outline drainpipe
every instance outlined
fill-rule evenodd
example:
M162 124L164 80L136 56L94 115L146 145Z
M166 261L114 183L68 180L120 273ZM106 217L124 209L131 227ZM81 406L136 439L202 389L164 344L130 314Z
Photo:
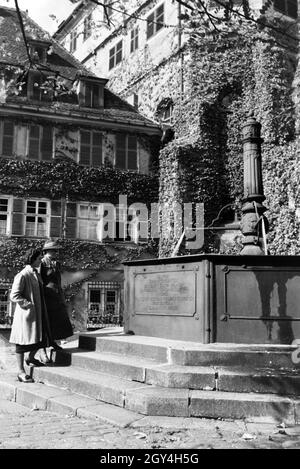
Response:
M204 292L204 343L207 344L211 342L211 313L212 297L212 293L211 270L211 265L210 261L206 260L204 262L204 270L205 274L204 285L205 283Z
M182 21L180 17L181 15L181 5L179 1L178 4L178 50L180 50L182 46ZM180 55L180 94L181 92L180 101L182 102L184 90L183 79L183 67L184 61L183 52L181 52Z

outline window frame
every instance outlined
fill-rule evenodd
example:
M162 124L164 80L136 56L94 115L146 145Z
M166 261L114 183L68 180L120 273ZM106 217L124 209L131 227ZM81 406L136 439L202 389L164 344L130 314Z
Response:
M103 165L103 158L104 154L103 149L103 132L95 130L80 129L79 132L79 147L78 164L85 167L99 167ZM99 147L99 145L95 145L93 144L94 134L99 134L101 137L101 161L98 165L93 164L93 149ZM82 150L82 146L89 146L89 164L87 164L81 161ZM82 140L82 134L84 133L89 133L90 135L90 140L88 145L83 143Z
M0 216L6 216L6 224L5 233L1 233L1 229L0 232L0 236L10 236L11 232L12 217L13 203L13 197L11 196L1 195L0 198ZM2 212L1 207L2 207L1 200L5 200L3 199L7 200L7 210Z
M24 213L23 234L25 237L34 238L48 238L50 231L50 224L51 212L50 201L45 199L28 198L24 200ZM27 233L27 217L35 218L34 234ZM44 234L38 234L38 218L42 216L46 219L45 223L45 227ZM38 213L39 203L46 203L46 214ZM35 213L28 212L28 202L35 202Z
M87 320L87 327L93 327L97 328L98 325L106 322L106 319L111 319L106 323L111 324L119 323L120 319L121 299L121 285L119 282L111 281L99 281L97 282L88 282L87 287L87 309L88 313ZM99 292L99 302L91 302L91 292ZM113 303L108 301L107 296L108 292L115 292L115 300ZM115 306L113 314L107 313L107 306L113 304ZM97 306L97 311L91 309L91 305Z
M0 124L0 153L1 157L9 157L13 156L15 148L16 134L16 126L14 122L14 121L4 118L3 120L1 117ZM12 141L10 143L11 145L11 153L9 154L3 151L4 138L8 138ZM12 134L6 134L4 133L6 124L10 124L13 126L13 130Z
M147 19L146 34L146 39L148 40L154 36L160 31L164 28L165 18L165 12L164 3L162 3L162 4L158 6L147 16L146 21ZM162 9L162 12L159 12L160 9Z
M130 53L132 53L139 49L139 27L137 26L132 29L131 28L130 39Z
M37 124L29 124L27 128L27 132L26 155L26 159L37 161L50 161L53 159L55 146L54 142L55 134L54 127L49 125ZM52 145L50 157L48 158L43 157L43 144L45 144L44 134L46 128L51 128L51 139L47 140L51 142L51 147ZM30 150L31 140L38 140L38 158L34 158L30 157ZM39 134L38 138L35 138L30 135L31 129L33 127L39 127Z
M92 21L92 12L91 12L84 18L83 31L83 42L85 42L92 34L92 25L91 27Z
M137 135L119 133L117 134L116 135L116 142L114 160L114 166L119 169L124 170L139 172L139 148ZM134 137L135 141L136 163L136 168L129 168L128 166L129 152L133 150L129 148L129 139ZM125 151L125 166L123 167L119 165L117 165L117 159L118 155L117 154L118 152L122 152L122 150ZM125 138L126 143L125 144L125 150L123 146L123 148L118 147L118 138L120 139L121 137Z
M109 71L116 67L118 64L122 62L123 58L123 41L122 39L116 43L113 47L109 49ZM121 54L121 56L117 61L118 56L118 54ZM119 50L118 51L118 46L120 46Z
M72 53L76 51L77 47L77 38L78 36L76 28L75 30L71 31L70 34L70 45L69 50L70 48L70 53Z
M99 237L97 233L97 225L96 228L96 237L90 237L89 234L94 231L93 225L89 223L89 222L97 220L97 224L99 223L100 219L101 205L103 204L99 203L88 202L82 201L84 202L79 202L77 203L76 212L76 237L79 239L91 241L99 241ZM87 230L87 237L84 237L80 236L80 222L87 222L87 226L86 224L85 227ZM98 211L97 213L97 217L94 217L94 218L90 216L90 210L93 207L97 207ZM88 216L87 217L83 216L82 215L80 211L83 206L88 208Z

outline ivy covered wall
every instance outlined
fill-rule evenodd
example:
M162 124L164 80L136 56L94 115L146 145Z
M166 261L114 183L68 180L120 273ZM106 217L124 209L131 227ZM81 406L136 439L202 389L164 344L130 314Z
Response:
M189 42L190 59L186 67L185 99L178 115L178 108L175 108L175 140L164 148L160 156L161 175L160 200L166 202L203 202L205 206L205 225L208 226L226 204L231 203L240 209L243 192L243 164L241 130L249 111L253 111L256 118L262 125L262 136L264 140L262 151L264 188L266 197L265 205L268 209L266 215L270 222L269 247L271 254L294 254L300 251L298 207L299 168L295 132L295 103L293 99L293 81L295 77L295 54L286 52L289 48L294 53L296 44L288 44L288 49L278 42L276 34L266 30L258 31L250 26L247 31L236 32L214 37L206 36ZM164 232L159 254L167 255L172 251L178 239L170 237L170 232ZM207 230L204 251L220 252L219 239ZM222 248L226 253L239 252L241 244L237 243Z

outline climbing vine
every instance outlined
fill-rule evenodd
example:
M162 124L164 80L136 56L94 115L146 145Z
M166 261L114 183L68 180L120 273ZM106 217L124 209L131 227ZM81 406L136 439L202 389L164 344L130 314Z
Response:
M295 106L292 99L295 57L287 53L285 47L279 44L275 33L259 31L251 26L243 26L243 34L231 31L215 37L207 35L202 38L197 34L197 24L194 18L190 28L195 30L195 35L191 34L189 42L190 56L186 86L185 100L180 108L175 104L174 111L176 139L163 149L160 156L161 171L160 200L165 202L203 202L205 206L205 226L209 225L222 207L229 203L240 208L243 192L243 161L241 132L249 111L254 111L255 116L262 125L262 135L264 142L262 149L264 188L271 230L269 237L271 254L286 254L298 252L300 248L297 213L298 194L297 189L298 177L292 177L298 165L295 142ZM218 237L207 230L204 248L206 252L220 252ZM169 244L166 236L161 242L161 254L169 253L179 239L173 239ZM292 209L290 200L296 200Z

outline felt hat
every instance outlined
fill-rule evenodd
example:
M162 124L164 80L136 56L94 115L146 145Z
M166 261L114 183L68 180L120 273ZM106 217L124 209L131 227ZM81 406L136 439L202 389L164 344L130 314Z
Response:
M61 246L55 241L46 241L43 247L42 248L43 251L50 250L56 250L61 249Z

